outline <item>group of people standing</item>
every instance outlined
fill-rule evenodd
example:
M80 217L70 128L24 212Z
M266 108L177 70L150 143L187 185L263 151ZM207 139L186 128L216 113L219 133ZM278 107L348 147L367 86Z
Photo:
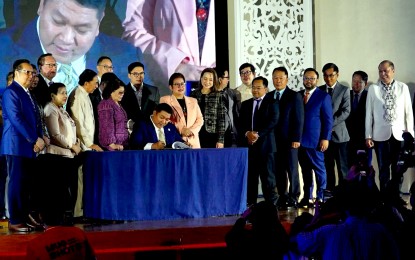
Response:
M239 132L240 145L249 147L248 194L248 204L254 204L257 200L258 174L261 180L264 198L280 208L295 207L314 207L314 200L322 202L332 195L336 188L346 177L351 166L356 165L359 159L357 154L363 151L367 154L365 165L370 166L373 147L378 160L381 195L392 196L399 200L399 184L390 189L390 179L402 183L402 173L397 174L397 163L403 142L402 133L409 132L413 137L414 131L413 109L409 89L407 85L394 79L395 66L390 60L383 60L378 67L380 80L368 87L368 75L362 71L357 71L352 74L352 90L338 82L339 68L333 63L328 63L323 66L322 71L325 84L318 87L319 72L313 68L305 69L303 75L303 90L297 92L287 87L289 74L286 68L281 67L273 69L272 78L275 90L268 92L268 79L256 76L254 66L247 63L240 66L239 71L243 84L237 88L242 95L242 103L239 120ZM303 199L299 201L300 191L298 166L300 165L304 184L303 189ZM316 179L316 199L313 195L313 171Z
M379 82L366 89L368 78L366 73L357 70L353 75L352 91L337 81L339 70L335 64L329 63L322 68L325 84L317 88L319 73L313 68L305 69L303 77L304 90L297 92L287 87L289 76L286 68L278 67L273 70L272 79L275 90L268 92L268 80L263 77L256 77L254 65L246 63L239 67L242 85L235 89L229 87L229 71L225 68L205 68L200 75L199 87L186 96L186 80L184 75L176 72L171 75L168 84L172 94L160 97L158 88L144 83L145 69L141 62L133 62L127 67L129 83L125 84L114 72L111 57L103 56L97 60L97 72L87 68L79 75L78 87L69 94L64 83L53 82L58 64L51 53L40 55L37 63L39 70L27 60L17 60L13 65L13 80L2 96L4 127L1 153L6 156L9 181L8 199L9 203L10 230L27 232L42 226L42 220L48 220L50 224L61 224L64 211L74 216L82 216L82 151L121 151L127 149L162 149L172 146L174 142L182 142L193 148L248 147L248 204L255 204L258 196L258 176L261 181L264 198L278 207L312 207L312 172L316 174L316 200L323 201L328 192L335 189L335 164L337 168L339 182L346 176L357 150L366 149L369 155L373 145L379 161L381 189L385 188L389 179L389 166L395 165L402 141L401 131L409 131L413 136L413 115L408 86L393 79L394 65L389 61L383 61L379 66ZM44 176L33 178L34 162L41 166L45 162L54 167L49 168L41 167ZM301 166L304 182L303 199L299 201L300 192L298 164ZM55 211L51 207L63 201L61 209ZM58 196L48 196L50 189ZM63 172L57 176L56 171Z

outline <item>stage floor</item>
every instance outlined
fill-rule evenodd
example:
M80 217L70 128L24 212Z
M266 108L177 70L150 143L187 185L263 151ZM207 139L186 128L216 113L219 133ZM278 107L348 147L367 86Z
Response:
M213 255L222 253L216 250L224 250L226 245L224 238L239 216L226 216L224 217L215 217L196 219L182 219L163 221L139 221L118 223L114 223L97 221L86 224L75 224L75 226L85 231L88 238L95 252L99 259L137 259L146 254L147 259L160 259L159 257L166 259L188 259L185 257L177 257L178 253L188 252L193 250L211 250L198 253L207 256L209 251ZM6 229L0 230L0 259L24 259L26 254L26 248L28 243L33 239L39 236L43 232L34 232L27 234L21 234L11 233ZM295 218L303 212L308 212L314 214L314 209L288 209L290 210L279 210L279 217L281 222L288 232ZM409 196L404 194L404 199L409 202ZM162 252L163 256L158 253L158 255L154 255L155 252ZM149 252L155 256L148 257ZM176 255L176 258L170 258L171 255Z

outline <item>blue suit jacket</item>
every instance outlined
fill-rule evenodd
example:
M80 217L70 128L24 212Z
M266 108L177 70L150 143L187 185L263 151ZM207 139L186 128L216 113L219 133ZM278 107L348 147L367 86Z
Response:
M312 94L304 108L304 127L302 136L301 145L306 148L312 148L314 149L318 147L320 140L330 140L333 126L333 115L331 101L331 97L325 92L317 88L316 88L313 94ZM301 90L301 95L304 96L305 90Z
M0 33L0 40L3 51L0 55L0 78L5 79L7 72L11 71L14 60L21 58L26 58L36 65L38 57L43 53L39 40L36 27L37 18L21 30L18 28L12 28ZM142 61L142 54L141 50L122 40L116 37L110 36L100 33L96 38L90 49L86 54L86 68L96 70L96 63L99 57L103 55L109 56L112 60L113 65L115 69L114 73L119 74L124 72L127 65L135 61ZM0 93L4 90L5 84L0 86ZM146 77L145 82L151 85L151 82Z
M130 145L132 149L143 149L147 143L154 143L158 142L158 137L153 125L150 119L145 120L141 120L135 123L134 126L133 131L130 138ZM168 123L164 128L165 137L166 141L166 147L171 147L173 143L177 141L184 142L178 132L176 128L172 123Z
M33 150L34 145L38 137L42 137L43 135L38 108L35 104L35 109L29 96L19 84L14 81L5 91L4 90L2 101L4 125L2 141L0 150L1 154L19 156L32 158L36 156Z

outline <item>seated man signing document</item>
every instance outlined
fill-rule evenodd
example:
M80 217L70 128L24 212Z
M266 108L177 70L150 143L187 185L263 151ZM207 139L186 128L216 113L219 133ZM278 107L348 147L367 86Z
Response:
M134 149L155 150L159 150L167 148L176 148L176 142L183 143L177 148L190 148L185 145L183 140L180 135L177 131L175 126L170 122L170 118L173 112L171 107L165 103L161 103L156 106L154 110L152 115L147 119L138 122L134 124L134 128L130 138L131 146Z

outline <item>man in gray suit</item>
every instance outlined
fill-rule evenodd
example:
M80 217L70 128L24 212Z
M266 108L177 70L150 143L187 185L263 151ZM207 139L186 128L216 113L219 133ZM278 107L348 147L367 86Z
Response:
M339 182L341 182L347 175L348 171L347 148L347 144L350 139L345 122L349 115L351 110L350 97L350 92L349 88L341 84L337 81L339 74L339 68L333 63L328 63L324 65L322 70L324 78L326 84L319 87L322 90L327 92L331 96L333 112L333 121L332 138L330 141L328 150L324 153L325 159L325 163L327 174L327 189L331 192L334 188L336 183L335 174L335 163L336 163Z

